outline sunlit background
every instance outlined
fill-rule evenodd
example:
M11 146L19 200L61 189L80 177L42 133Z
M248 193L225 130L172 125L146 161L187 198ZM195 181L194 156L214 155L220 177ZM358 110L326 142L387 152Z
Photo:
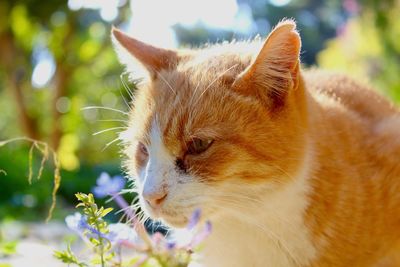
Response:
M396 0L218 0L50 0L0 0L0 141L21 136L46 142L57 152L61 165L62 182L58 195L58 204L54 214L54 220L61 219L69 212L75 203L74 192L89 192L102 170L114 175L122 173L117 134L124 129L130 95L129 90L134 90L134 86L127 78L114 53L110 39L110 30L113 25L144 41L158 46L171 48L194 47L204 44L236 39L250 39L259 35L264 38L274 25L285 17L296 19L303 43L301 58L305 68L315 66L342 71L369 83L396 102L400 102L400 1ZM50 207L54 165L49 160L46 164L40 182L36 178L42 158L41 152L36 148L31 150L31 142L16 141L0 147L0 222L43 222ZM31 169L34 175L31 186L27 180ZM84 108L90 106L106 107L108 109Z

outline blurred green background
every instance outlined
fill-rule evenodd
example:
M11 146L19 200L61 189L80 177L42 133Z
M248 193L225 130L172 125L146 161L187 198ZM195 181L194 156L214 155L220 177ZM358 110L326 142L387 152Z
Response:
M113 51L109 33L112 24L144 40L164 46L195 46L205 42L252 38L259 34L264 37L278 21L285 17L296 18L303 41L302 60L305 66L318 66L329 69L340 70L368 82L398 103L400 98L400 1L390 0L327 0L233 0L209 1L83 0L0 0L0 140L23 136L47 142L58 153L62 170L62 180L55 217L63 218L75 202L74 192L89 192L102 170L114 174L121 174L119 148L117 142L105 147L117 137L117 133L123 129L126 116L120 112L98 109L81 110L88 106L101 106L124 111L128 110L126 103L131 99L125 87L135 88L128 80ZM18 141L0 147L0 168L7 173L0 172L0 219L44 220L51 202L51 192L53 184L53 166L50 160L46 165L40 182L34 178L32 185L28 184L30 142ZM39 172L41 153L35 149L33 153L33 173ZM92 134L106 129L112 130L96 135Z

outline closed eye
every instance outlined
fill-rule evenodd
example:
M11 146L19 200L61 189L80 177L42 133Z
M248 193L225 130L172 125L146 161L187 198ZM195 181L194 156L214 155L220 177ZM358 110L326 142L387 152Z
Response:
M144 155L148 156L148 151L145 145L141 142L138 143L138 148L140 152Z
M193 138L191 142L188 145L187 154L192 155L196 155L200 154L204 152L211 146L214 141L213 139L207 139Z

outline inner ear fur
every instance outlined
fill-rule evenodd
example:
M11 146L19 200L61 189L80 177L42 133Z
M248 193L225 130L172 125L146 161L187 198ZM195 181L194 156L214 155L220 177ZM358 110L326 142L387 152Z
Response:
M147 44L136 39L113 27L112 30L113 41L117 48L117 52L121 48L126 51L144 66L151 76L152 78L156 78L158 74L161 70L167 70L176 67L179 61L179 57L177 51L157 47ZM126 53L120 56L121 61L127 65L129 64L129 61L122 57L126 57Z
M246 70L237 77L232 86L234 90L242 94L255 96L265 102L268 107L277 107L284 105L286 96L288 95L289 90L297 88L299 83L299 73L301 41L300 37L296 29L296 23L292 20L284 20L277 25L267 38L255 59Z

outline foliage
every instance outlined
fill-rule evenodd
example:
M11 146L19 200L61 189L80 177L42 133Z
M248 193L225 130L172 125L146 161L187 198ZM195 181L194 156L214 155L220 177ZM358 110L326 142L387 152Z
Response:
M27 141L31 143L31 146L29 150L29 163L28 168L29 166L28 180L29 184L32 184L33 170L32 171L33 165L33 153L36 148L42 156L41 162L40 160L40 165L37 176L37 180L41 180L40 179L43 173L45 163L49 160L50 153L53 158L54 170L54 181L53 179L54 184L53 189L51 194L52 198L52 202L50 207L46 221L49 221L52 216L54 210L56 206L56 195L61 183L60 166L56 152L48 147L47 143L35 140L25 137L21 137L19 138L15 138L3 141L0 141L0 148L5 145L17 141ZM3 170L4 175L8 174Z
M211 226L208 221L202 229L199 225L201 214L199 210L195 211L188 225L188 234L192 235L191 240L179 244L158 232L155 233L151 236L148 235L143 225L132 212L131 209L119 194L120 188L115 187L107 192L108 184L121 184L118 180L123 179L117 176L111 179L108 174L104 173L98 178L97 185L93 191L101 192L100 197L111 196L121 207L128 219L127 223L108 224L103 218L113 210L109 208L98 207L92 194L87 194L79 193L75 195L79 201L78 207L83 208L83 214L77 213L66 217L67 226L78 233L87 244L92 249L93 253L89 263L84 260L79 259L71 249L69 245L65 251L55 251L54 256L62 262L78 266L90 266L100 264L102 266L116 266L181 267L188 266L193 251L200 249L200 245L205 238L210 234ZM122 247L127 247L133 252L128 259L123 258L120 253ZM133 227L129 225L133 223Z
M14 255L17 251L16 250L18 243L17 241L11 241L5 240L1 231L0 232L0 259ZM3 267L7 267L10 265L0 263L0 267L5 266Z
M55 257L60 260L64 263L76 265L80 267L83 267L88 265L82 261L81 263L71 250L70 246L68 246L67 250L63 251L55 251L54 254Z
M12 255L16 253L16 249L18 242L16 241L11 241L7 242L0 239L0 257L4 257Z
M338 37L331 40L327 43L326 49L320 52L318 56L318 61L321 66L325 68L338 70L349 73L358 78L369 82L396 101L400 103L400 60L400 44L398 41L400 37L400 22L398 18L400 7L400 1L372 1L366 1L360 15L354 16L343 26Z
M76 207L83 207L83 213L86 219L82 218L79 222L81 224L79 227L83 228L84 232L83 234L87 237L96 253L100 259L95 258L91 261L94 263L100 261L101 266L105 266L106 260L111 260L115 254L112 253L107 255L107 251L111 248L111 244L109 240L104 236L109 233L108 225L103 219L108 213L112 211L112 208L105 209L102 207L98 208L95 202L92 193L87 195L82 193L77 193L76 196L80 203Z
M107 106L113 109L126 109L124 98L130 97L120 80L121 66L117 63L108 33L112 23L101 19L97 11L90 9L72 10L68 8L67 1L40 1L36 0L24 1L4 0L0 4L0 140L21 136L45 142L59 155L60 173L67 180L61 185L59 197L70 202L75 191L88 190L100 168L119 173L118 146L110 146L103 152L104 145L116 138L115 131L107 131L94 137L93 133L99 130L117 127L124 128L119 120L124 119L121 113L115 113L110 110L80 110L87 105ZM52 175L36 157L38 147L46 153L44 146L33 147L22 144L13 144L0 149L0 217L12 216L16 218L37 219L47 210L49 204L53 201L48 187L42 185L38 187L34 178L31 186L26 184L26 176L30 177L34 171L40 172L45 184L51 184ZM32 77L37 66L45 60L52 62L55 68L50 80L40 85L35 84ZM124 20L127 3L120 8L119 16L112 22L117 26ZM31 166L33 170L25 175L25 169L21 166ZM111 121L100 121L104 119L111 119Z
M190 28L185 27L179 24L174 26L179 42L184 45L199 45L208 42L213 42L222 40L241 39L245 39L253 37L257 35L266 36L272 28L275 25L284 18L295 18L302 37L302 62L308 65L315 64L316 55L323 48L325 40L336 36L336 29L345 22L349 15L342 3L345 2L336 0L332 1L298 0L288 1L287 5L275 5L280 1L268 1L248 0L246 1L238 1L239 7L250 12L252 28L251 32L242 33L235 30L237 29L227 30L209 29L200 23Z

